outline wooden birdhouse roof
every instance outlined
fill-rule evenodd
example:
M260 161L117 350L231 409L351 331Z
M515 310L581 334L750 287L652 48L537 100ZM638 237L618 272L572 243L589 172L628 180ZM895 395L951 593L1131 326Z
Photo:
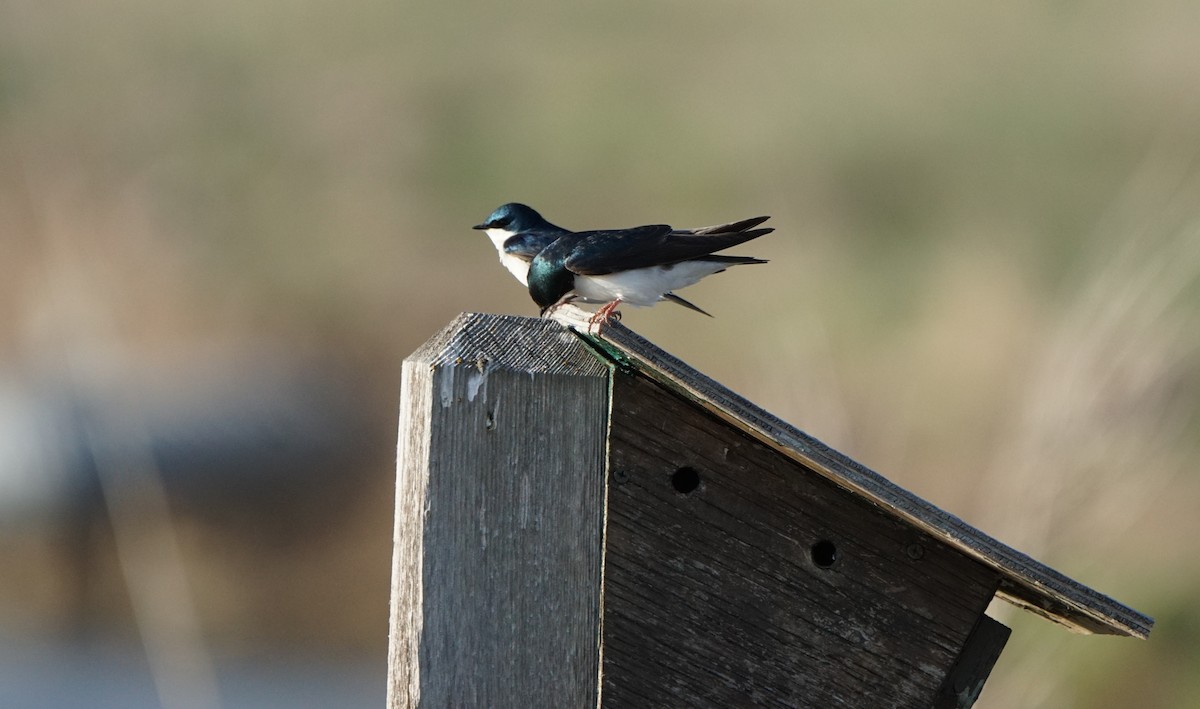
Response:
M996 594L1010 602L1078 632L1119 635L1146 638L1153 627L1153 619L1072 579L997 540L817 440L714 381L618 323L605 325L602 338L588 334L587 312L569 306L560 309L554 317L572 328L600 353L620 366L632 369L711 412L724 421L879 508L892 517L944 543L1000 573L1001 580Z

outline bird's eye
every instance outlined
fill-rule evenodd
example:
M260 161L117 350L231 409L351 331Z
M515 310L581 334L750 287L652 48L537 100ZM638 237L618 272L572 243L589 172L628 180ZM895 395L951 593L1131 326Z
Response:
M502 228L507 226L511 221L511 217L506 216L494 219L490 222L489 226Z

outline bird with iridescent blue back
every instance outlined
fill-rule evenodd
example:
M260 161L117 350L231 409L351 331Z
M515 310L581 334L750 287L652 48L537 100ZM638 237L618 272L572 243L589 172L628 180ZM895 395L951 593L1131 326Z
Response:
M666 225L648 225L626 229L580 232L557 239L539 253L531 262L527 277L530 294L544 316L559 306L576 300L605 303L592 318L593 324L606 322L621 303L647 308L662 300L672 300L708 315L672 292L691 285L710 275L724 271L730 266L766 263L762 258L721 255L713 253L768 233L773 229L744 229L714 233L681 233Z
M528 287L543 315L565 302L605 303L596 319L604 322L621 302L645 307L665 299L706 315L710 314L672 292L731 266L766 262L759 258L717 255L713 253L774 231L770 228L754 229L770 217L762 216L731 223L693 229L674 229L663 224L613 230L572 232L550 223L530 207L511 202L498 208L482 223L473 228L487 232L507 269ZM538 265L536 278L531 271L531 265Z

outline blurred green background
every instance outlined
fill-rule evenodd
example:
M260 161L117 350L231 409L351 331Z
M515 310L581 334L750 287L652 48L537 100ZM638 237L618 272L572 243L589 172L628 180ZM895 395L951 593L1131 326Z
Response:
M0 576L0 672L12 706L157 706L379 706L384 690L395 424L401 359L462 310L537 314L527 294L498 264L490 242L469 228L503 201L525 201L559 224L580 229L666 222L686 228L768 213L777 232L737 251L772 263L712 278L684 294L717 316L714 321L674 307L626 311L625 323L721 382L949 511L1071 576L1158 618L1150 641L1076 636L1024 613L993 609L1015 632L977 707L1200 707L1200 496L1197 391L1200 386L1200 4L1191 1L1007 3L584 2L580 3L113 1L0 3Z

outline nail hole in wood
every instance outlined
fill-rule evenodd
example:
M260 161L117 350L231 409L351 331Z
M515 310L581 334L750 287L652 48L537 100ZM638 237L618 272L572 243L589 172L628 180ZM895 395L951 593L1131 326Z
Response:
M838 550L833 542L826 540L820 540L813 545L811 549L811 558L814 564L821 568L830 568L835 564L838 558Z
M685 466L678 469L674 472L671 478L672 485L677 492L684 494L692 493L700 484L700 478L698 472L693 468Z

